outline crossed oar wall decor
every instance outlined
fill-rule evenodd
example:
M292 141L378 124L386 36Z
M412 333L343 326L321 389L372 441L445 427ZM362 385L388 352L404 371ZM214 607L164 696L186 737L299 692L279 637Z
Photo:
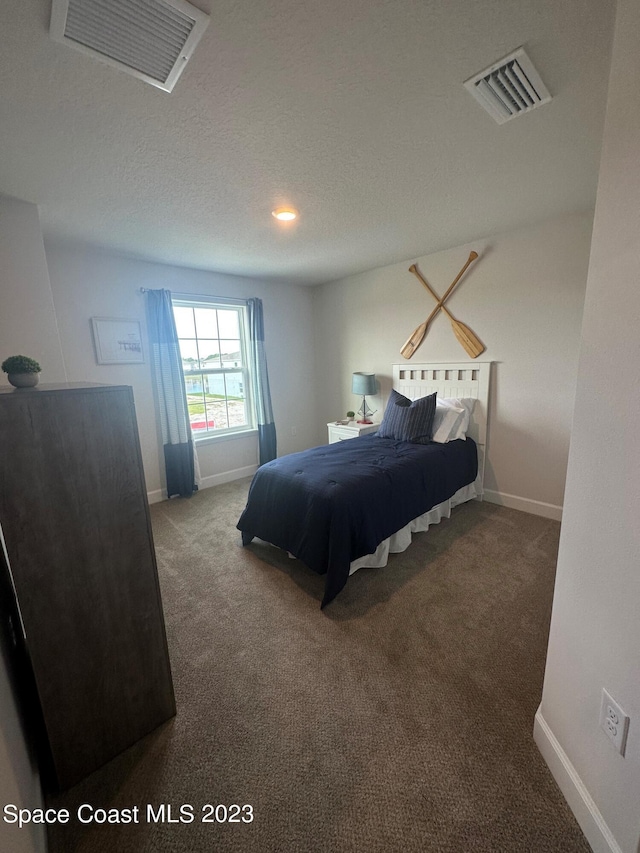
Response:
M409 269L420 281L436 300L437 305L427 319L416 328L400 350L402 356L407 359L411 358L422 342L426 334L429 324L441 308L451 322L452 329L456 337L471 358L477 358L486 348L469 327L455 319L444 304L447 299L472 262L478 258L478 254L473 250L462 269L441 298L435 293L419 271L416 264L412 264Z

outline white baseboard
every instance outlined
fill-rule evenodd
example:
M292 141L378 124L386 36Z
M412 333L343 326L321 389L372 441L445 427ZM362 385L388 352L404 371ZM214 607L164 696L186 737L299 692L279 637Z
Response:
M251 465L218 474L202 477L199 489L204 489L254 475L258 467L257 465Z
M534 724L534 740L594 853L623 853L604 819L577 772L538 709Z
M562 521L562 506L556 505L488 489L484 489L484 499L495 504L515 509L559 521Z
M199 490L205 489L211 487L247 477L253 476L257 470L258 465L251 465L214 475L210 475L202 478L199 486ZM151 504L167 500L166 490L159 489L147 493L148 503Z

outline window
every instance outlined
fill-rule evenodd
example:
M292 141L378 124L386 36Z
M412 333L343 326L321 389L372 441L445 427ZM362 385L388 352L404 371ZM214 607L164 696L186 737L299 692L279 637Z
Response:
M196 439L237 433L253 429L253 416L250 395L250 375L246 342L246 306L217 299L209 302L173 299L173 309L180 348L192 435Z

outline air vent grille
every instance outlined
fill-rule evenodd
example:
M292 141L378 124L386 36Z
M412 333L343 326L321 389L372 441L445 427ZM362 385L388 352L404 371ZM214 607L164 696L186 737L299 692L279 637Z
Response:
M167 91L172 90L209 21L206 15L183 0L53 0L51 24L52 37L133 74Z
M513 53L466 81L464 85L497 123L502 124L551 100L550 94L523 48L519 48Z

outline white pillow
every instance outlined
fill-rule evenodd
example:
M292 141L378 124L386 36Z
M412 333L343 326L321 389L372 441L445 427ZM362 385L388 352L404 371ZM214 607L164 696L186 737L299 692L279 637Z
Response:
M466 439L466 435L469 425L470 417L476 402L475 398L437 398L437 402L436 415L439 407L445 408L462 409L462 414L458 413L456 421L447 440L462 439Z
M445 443L455 438L459 427L465 414L465 409L451 406L437 405L434 416L432 430L432 441L439 443Z

